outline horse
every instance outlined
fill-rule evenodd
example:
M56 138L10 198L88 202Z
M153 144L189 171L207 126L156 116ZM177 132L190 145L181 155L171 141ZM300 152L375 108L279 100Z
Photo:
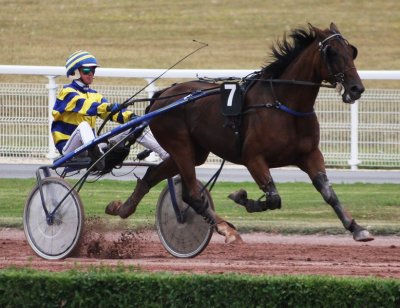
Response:
M222 90L213 95L201 98L192 103L180 106L158 117L149 124L150 128L160 145L170 154L170 158L153 167L149 168L143 178L138 180L132 195L124 202L112 201L107 207L106 213L126 218L132 214L145 194L159 182L180 173L183 184L183 200L215 227L218 232L226 236L225 242L240 242L241 238L233 225L219 217L208 205L197 186L195 166L203 165L210 152L230 162L245 166L263 194L263 198L256 200L248 199L247 192L242 189L229 195L230 199L242 206L249 212L259 212L281 208L281 199L269 169L291 165L298 167L308 175L317 191L321 194L326 203L331 206L346 230L351 232L355 241L369 241L374 239L368 230L358 224L341 203L327 177L323 155L319 149L320 131L318 119L313 109L321 85L336 88L340 91L343 103L351 104L360 98L365 89L354 65L358 50L346 40L335 24L331 23L329 28L322 30L308 23L308 27L294 29L272 46L271 61L256 72L243 79L240 112L235 116L224 116L221 111ZM196 91L206 91L220 87L220 83L214 80L196 80L176 84L155 93L148 109L150 112L165 107L188 93Z

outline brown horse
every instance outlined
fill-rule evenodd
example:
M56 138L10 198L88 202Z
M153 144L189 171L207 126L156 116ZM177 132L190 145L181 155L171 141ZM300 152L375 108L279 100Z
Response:
M108 213L126 218L135 211L137 205L150 188L154 186L162 180L180 173L184 184L183 200L212 224L216 224L217 231L227 236L227 243L241 238L232 227L217 216L204 200L196 184L195 166L203 164L211 152L228 161L246 166L256 183L265 195L265 200L250 200L243 189L228 196L251 212L256 212L281 208L281 200L270 173L270 168L294 165L306 172L325 201L331 206L346 229L353 233L353 238L357 241L368 241L373 239L367 230L360 226L342 206L327 178L323 156L319 148L319 124L314 108L316 98L323 81L341 90L343 102L349 104L360 98L364 88L353 62L358 52L340 33L337 27L332 23L329 29L322 30L310 25L305 29L295 29L272 49L273 61L261 70L245 78L247 89L242 92L243 102L242 110L233 125L228 125L227 117L221 114L221 94L211 95L175 109L158 117L150 123L151 130L162 147L170 154L170 158L153 168L149 168L143 179L139 180L134 192L125 203L118 201L111 202L106 209ZM205 91L220 86L214 82L192 81L174 85L155 94L149 111L154 111L175 101L186 93L199 90Z

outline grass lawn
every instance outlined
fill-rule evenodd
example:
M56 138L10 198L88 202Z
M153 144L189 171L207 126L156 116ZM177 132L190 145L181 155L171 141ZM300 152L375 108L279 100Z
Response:
M343 233L344 229L331 208L324 201L311 184L301 183L278 183L277 187L282 198L282 209L278 210L259 213L247 213L244 208L234 203L226 197L230 192L243 188L247 190L250 198L256 199L262 195L254 183L237 183L221 182L216 184L212 192L214 203L219 214L232 223L242 232L259 231L287 233ZM344 205L352 214L358 223L368 228L374 234L400 234L400 193L396 184L335 184L334 188L338 196ZM136 212L131 218L124 220L104 214L104 209L109 201L117 199L125 200L130 194L133 188L133 182L106 180L101 180L92 184L86 183L80 193L84 206L86 216L100 218L111 228L127 228L154 227L155 206L164 183L153 188L140 204ZM0 184L2 191L0 198L0 226L22 227L22 216L24 204L30 191L35 184L35 179L0 179Z

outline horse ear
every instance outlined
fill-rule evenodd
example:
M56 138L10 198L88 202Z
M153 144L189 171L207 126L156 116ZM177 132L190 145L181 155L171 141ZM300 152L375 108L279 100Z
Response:
M337 26L332 22L331 22L330 26L330 30L335 33L340 33L340 31L339 31Z

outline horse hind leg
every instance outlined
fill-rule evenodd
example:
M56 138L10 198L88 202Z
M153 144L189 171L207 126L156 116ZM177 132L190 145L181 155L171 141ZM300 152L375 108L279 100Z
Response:
M341 221L346 230L349 230L353 235L354 240L363 242L370 241L374 239L366 229L357 224L350 214L344 209L331 186L325 173L320 172L311 180L314 186L320 193L323 197L326 202L333 208L336 214Z
M135 188L132 194L128 198L125 202L119 201L121 200L112 201L108 204L105 210L105 213L110 215L119 216L124 219L129 217L131 215L136 211L137 206L145 195L150 191L150 186L146 181L139 178L137 181Z
M115 216L119 216L122 218L127 218L135 212L138 205L143 198L150 190L154 186L162 180L173 175L177 174L176 164L170 159L168 158L160 164L154 167L149 167L143 179L137 179L136 185L132 194L128 198L125 202L119 201L121 200L112 201L108 204L104 213Z

